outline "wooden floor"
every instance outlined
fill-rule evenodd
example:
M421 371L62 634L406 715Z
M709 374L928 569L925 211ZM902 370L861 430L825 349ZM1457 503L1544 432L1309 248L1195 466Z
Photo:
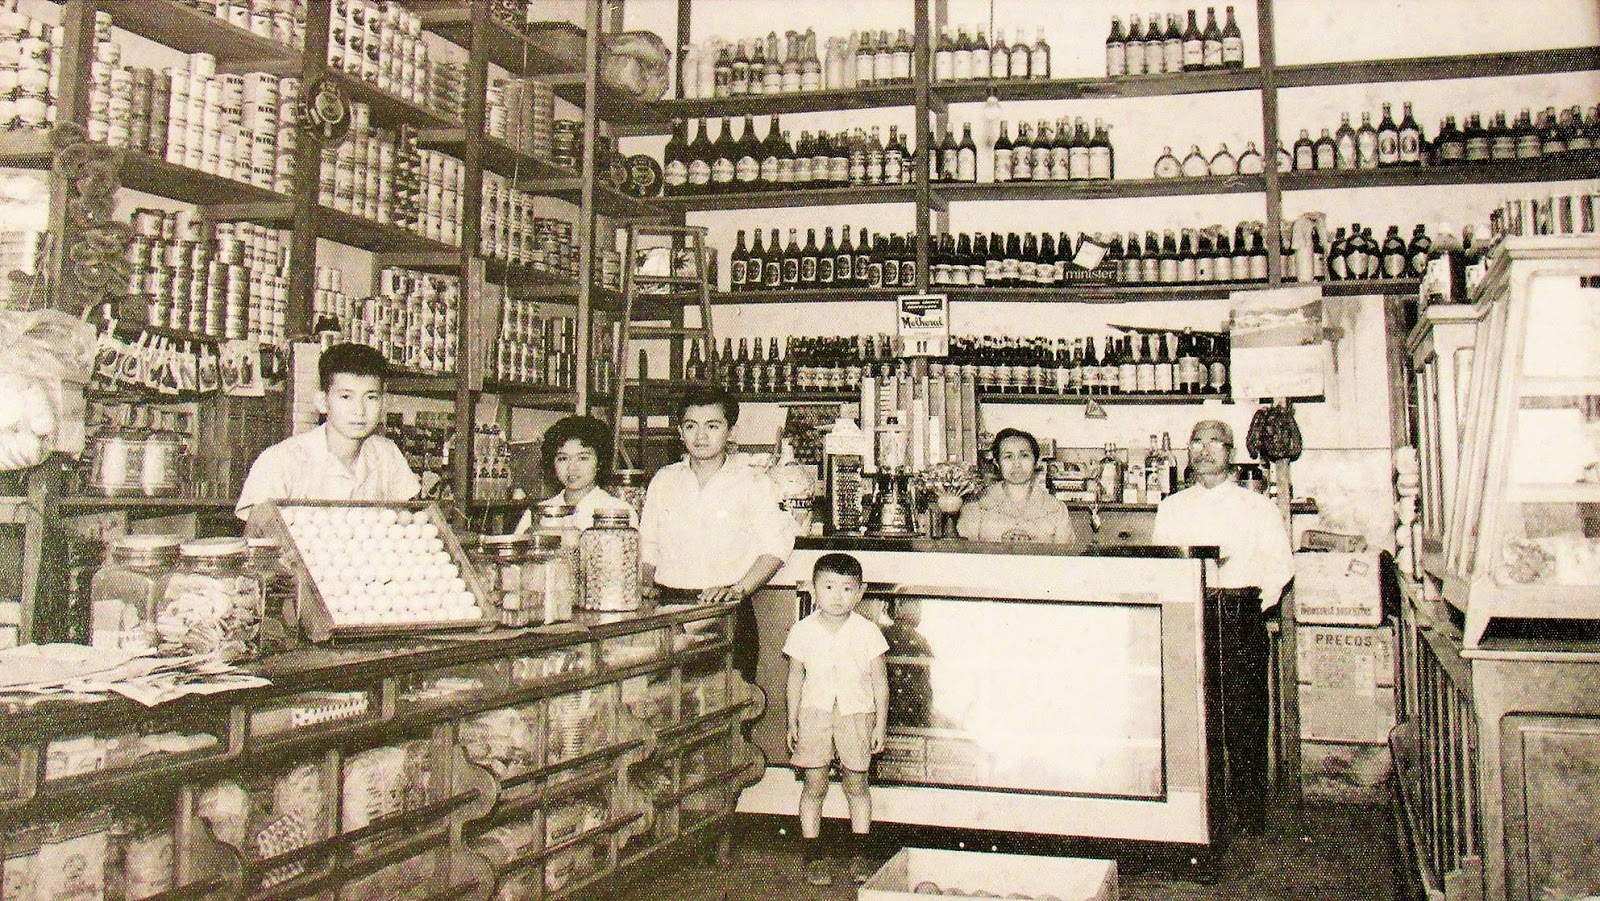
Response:
M1123 874L1119 882L1122 901L1196 901L1203 898L1251 901L1397 901L1391 826L1386 809L1309 803L1299 807L1275 807L1269 814L1266 829L1237 839L1225 855L1220 878L1212 886L1176 880L1154 872ZM740 817L735 819L732 864L721 869L703 855L671 863L620 888L613 887L605 896L616 901L779 901L856 899L856 888L843 877L842 866L835 866L835 885L823 888L810 887L802 878L802 859L791 838L793 827L773 819ZM878 857L886 857L894 848L879 848Z

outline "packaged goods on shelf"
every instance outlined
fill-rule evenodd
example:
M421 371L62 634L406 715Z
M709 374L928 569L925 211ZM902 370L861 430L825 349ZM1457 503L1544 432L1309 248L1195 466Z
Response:
M1455 114L1445 116L1431 141L1414 116L1412 102L1403 102L1400 122L1395 121L1391 103L1382 103L1380 122L1374 127L1371 111L1362 111L1360 127L1352 127L1352 113L1342 113L1338 129L1321 128L1319 138L1312 140L1309 129L1301 129L1293 151L1293 171L1376 169L1380 168L1466 165L1510 161L1557 161L1580 160L1591 156L1600 144L1600 106L1587 110L1580 105L1558 107L1551 105L1536 113L1526 106L1511 120L1503 109L1492 114L1484 126L1484 116L1476 111L1464 116L1459 128Z
M365 104L351 103L351 133L336 147L324 147L320 157L319 203L325 207L387 225L393 225L438 242L459 245L465 166L460 160L437 151L418 149L416 128L407 124L394 131L369 126L370 111Z
M12 9L0 10L0 57L14 62L14 68L8 67L5 89L0 95L0 130L47 129L55 123L57 116L56 98L59 94L62 29Z
M213 835L251 860L260 860L293 851L326 837L324 827L326 800L322 770L318 763L301 763L273 772L255 773L239 779L222 779L207 786L195 797L194 814L208 824ZM261 887L276 885L307 872L306 862L297 861L277 866L261 874Z
M1096 117L1092 127L1081 117L1060 117L1053 125L1048 120L1040 119L1031 131L1027 122L1018 123L1016 140L1011 139L1005 122L1000 123L1000 132L993 146L992 182L1106 180L1115 178L1115 156L1109 133L1110 125ZM947 127L943 137L931 150L939 155L930 158L931 178L937 182L977 182L976 148L971 135L971 123L964 123L960 142L956 141Z
M262 737L328 723L358 718L366 715L371 707L371 699L366 691L310 691L288 696L252 710L250 720L251 736Z
M476 465L473 477L473 498L486 501L502 501L508 498L511 490L510 471L510 452L508 444L498 424L488 423L475 426L473 459Z
M425 105L439 98L435 89L436 62L430 59L428 45L422 39L423 29L420 17L398 3L377 3L364 0L341 0L331 4L327 58L329 68L370 83L382 91L419 105Z
M285 346L290 233L249 222L219 222L209 225L184 213L139 208L132 216L133 231L127 253L130 269L127 297L144 302L143 321L150 325L221 339L248 339L275 346ZM137 322L139 317L124 313L122 318Z
M179 0L185 5L215 17L259 37L267 38L289 47L297 49L304 47L307 8L306 0L250 0L246 2L214 2L210 0Z
M865 228L859 229L859 240L854 240L848 223L841 228L840 241L835 245L833 227L823 227L823 240L819 246L816 228L808 228L804 247L799 243L798 229L790 228L788 246L781 243L778 229L771 229L771 237L763 244L762 229L753 229L753 241L747 247L744 230L739 230L730 258L730 292L789 290L800 291L833 288L910 288L916 285L916 247L914 234L869 234Z
M567 305L508 299L502 305L501 322L494 348L493 376L500 381L538 387L571 389L576 386L577 321L574 308Z
M573 222L562 219L534 215L539 203L539 195L515 188L510 180L486 171L483 176L483 203L480 213L481 240L479 252L492 259L565 279L576 279L578 269L578 247L574 240Z
M383 817L422 806L429 800L429 785L433 775L433 745L424 739L369 750L350 756L344 766L340 829L346 832L363 827Z
M542 159L553 160L570 168L576 168L576 155L571 140L566 141L566 150L572 157L568 160L556 159L556 123L554 117L554 88L546 82L535 79L508 77L494 79L487 88L484 131L486 135L503 142L520 152ZM564 129L570 138L576 132L570 126Z
M355 301L344 291L342 274L335 269L319 267L313 311L317 331L328 336L328 340L361 343L377 348L392 365L412 372L441 374L455 372L461 303L460 278L454 276L389 267L379 271L379 294Z
M143 759L155 755L180 755L220 747L219 736L206 733L187 734L174 731L145 734L132 733L111 736L85 735L53 740L46 747L44 779L48 781L77 776L108 769L130 766Z
M435 473L444 479L449 473L454 425L454 414L450 412L419 411L412 423L407 423L397 414L389 414L383 433L397 444L413 473ZM448 484L447 478L442 484Z
M699 120L693 140L688 139L687 122L676 122L663 154L661 181L666 195L675 196L779 190L778 186L820 188L872 185L905 185L913 182L915 153L896 126L891 126L886 141L877 126L832 134L820 130L815 137L803 130L795 143L776 117L771 115L765 136L757 136L752 116L746 115L738 138L734 137L727 118L720 121L716 139L708 139L706 120Z
M537 705L496 709L477 714L461 721L457 740L468 760L487 769L502 780L539 767L538 727L539 713Z

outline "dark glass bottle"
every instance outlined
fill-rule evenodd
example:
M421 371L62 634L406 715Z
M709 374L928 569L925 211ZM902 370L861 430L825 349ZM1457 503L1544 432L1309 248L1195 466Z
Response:
M778 228L771 228L769 246L765 255L763 287L768 290L775 290L783 288L783 251Z
M836 287L845 288L850 288L858 286L854 273L855 261L855 250L852 240L852 233L849 224L844 224L841 229L841 237L835 258L834 283Z
M747 258L745 269L745 279L740 290L761 290L765 285L765 251L763 247L761 229L753 229L753 240Z
M677 196L687 193L685 189L688 179L686 124L683 119L674 119L672 132L665 147L663 158L663 191L668 196Z
M1197 22L1197 12L1193 9L1188 10L1187 24L1183 37L1183 67L1185 71L1193 71L1203 69L1205 65L1203 36Z
M1409 101L1403 103L1403 116L1398 128L1398 147L1399 165L1409 167L1420 167L1422 160L1422 148L1425 140L1420 127L1413 116L1412 105Z
M1243 69L1244 61L1244 44L1242 35L1235 16L1234 7L1230 5L1226 7L1226 21L1222 31L1222 65L1227 68Z
M806 245L800 250L799 265L799 284L804 287L816 287L818 282L818 262L820 250L816 242L815 228L808 228Z
M1207 23L1202 34L1204 58L1204 67L1208 69L1221 68L1223 64L1223 39L1221 31L1217 24L1214 7L1207 7Z
M834 229L830 226L824 228L824 241L817 257L817 270L816 283L819 288L828 288L835 287L835 269L838 250L834 242Z
M746 288L745 281L749 255L749 249L746 243L745 230L738 229L736 239L736 243L730 258L730 282L729 291L734 292L743 292Z

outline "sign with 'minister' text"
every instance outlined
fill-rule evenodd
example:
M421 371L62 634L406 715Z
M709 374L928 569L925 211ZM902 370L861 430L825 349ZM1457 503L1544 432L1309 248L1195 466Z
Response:
M949 354L949 309L947 295L939 294L900 295L897 299L897 325L898 355L902 357L943 357Z

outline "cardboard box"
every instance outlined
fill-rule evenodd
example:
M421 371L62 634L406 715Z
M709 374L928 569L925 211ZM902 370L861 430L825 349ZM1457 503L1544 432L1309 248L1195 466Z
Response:
M1301 685L1299 699L1302 740L1385 746L1388 734L1396 722L1395 696L1393 688L1378 688L1365 692L1360 692Z
M982 890L992 897L1037 897L1048 894L1064 901L1115 901L1118 897L1117 863L1109 860L984 853L916 848L904 848L882 866L858 891L858 901L887 901L924 897L928 893L915 894L916 887L931 882L947 895L956 889L970 897Z
M1389 627L1371 628L1319 626L1299 626L1297 652L1301 738L1314 741L1383 744L1395 722L1394 634Z
M1302 624L1345 625L1375 627L1381 625L1383 618L1378 551L1352 553L1330 552L1303 552L1295 554L1295 619Z

